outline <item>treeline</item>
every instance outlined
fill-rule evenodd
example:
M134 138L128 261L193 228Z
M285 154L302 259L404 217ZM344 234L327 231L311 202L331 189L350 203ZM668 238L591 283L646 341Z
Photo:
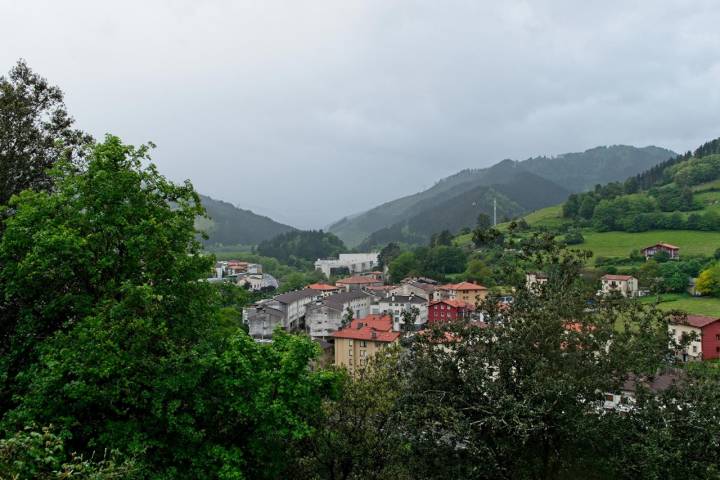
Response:
M319 230L317 231L292 231L281 234L271 239L260 242L256 250L259 255L275 258L291 266L306 267L319 258L332 258L348 250L342 241L332 233Z

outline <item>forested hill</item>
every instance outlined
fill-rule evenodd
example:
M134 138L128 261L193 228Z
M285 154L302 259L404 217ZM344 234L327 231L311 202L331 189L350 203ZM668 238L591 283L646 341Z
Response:
M229 203L201 195L201 201L207 212L209 219L199 218L195 225L209 235L209 239L205 241L205 245L235 245L239 244L248 245L254 245L283 233L295 230L295 228L275 221L268 217L256 214L249 210L240 209Z
M330 226L329 230L350 246L355 246L369 237L368 243L375 243L380 237L395 240L403 240L424 235L407 227L413 220L426 214L437 207L479 187L492 187L498 193L502 193L506 200L522 206L522 213L549 205L554 201L562 201L568 193L584 191L597 184L623 180L646 170L677 155L669 150L652 146L641 148L620 145L605 147L597 147L584 152L563 154L555 157L536 157L521 161L504 160L488 168L464 170L439 181L432 187L424 191L388 202L361 214L345 218ZM477 205L477 213L487 210L491 205ZM389 233L403 231L403 239ZM453 209L445 211L449 215L453 214Z

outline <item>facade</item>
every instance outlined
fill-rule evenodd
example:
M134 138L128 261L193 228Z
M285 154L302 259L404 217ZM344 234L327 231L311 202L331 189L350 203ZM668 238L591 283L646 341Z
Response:
M457 320L458 319L466 319L470 318L475 309L475 305L459 300L444 299L432 302L428 307L428 324L439 323Z
M382 286L383 282L371 276L354 276L346 278L337 281L335 285L346 291L361 290L367 287L376 286Z
M435 291L434 300L448 299L451 300L457 300L474 305L476 305L484 299L488 293L488 289L481 285L475 283L465 282L454 284L449 284L441 286Z
M679 251L679 247L670 244L664 243L657 243L659 244L652 245L642 249L641 252L645 257L647 259L651 258L657 253L661 251L667 252L671 259L679 259L680 256Z
M604 294L619 293L625 297L637 297L639 294L638 280L634 277L629 275L617 275L605 274L601 279L601 292Z
M416 296L423 298L427 301L432 300L434 292L438 289L438 282L429 279L417 278L408 278L403 280L400 285L391 291L391 293L402 295L408 295L413 294Z
M242 274L237 277L237 285L246 287L249 291L267 291L277 289L279 285L278 281L271 275L259 273L261 274Z
M284 329L291 331L304 328L305 315L307 305L321 298L320 294L315 290L309 289L303 289L278 295L271 299L262 301L243 309L243 318L249 329L249 334L255 338L270 338L275 327L280 323Z
M367 317L370 313L372 296L360 291L352 291L350 292L343 292L324 297L307 306L305 320L306 328L310 336L314 339L325 339L330 337L332 333L340 329L343 318L346 314L348 308L352 309L353 313L353 319Z
M538 286L547 283L548 279L547 275L542 272L526 272L526 288L529 290L534 290L538 288Z
M683 350L676 353L684 360L710 360L720 358L720 318L695 315L689 315L685 318L676 318L672 320L668 327L672 336L676 341L680 342L684 336L696 335L696 338L689 343Z
M380 350L398 341L401 334L392 330L392 319L388 316L370 315L364 318L352 321L348 327L337 331L332 334L335 344L335 366L345 366L351 374L358 369L362 369L373 356Z
M318 259L315 263L315 269L323 272L327 277L345 274L353 274L372 271L378 266L378 253L343 253L338 256L338 259Z
M428 322L428 305L426 300L411 293L410 295L402 295L390 294L379 299L371 308L371 313L391 316L393 320L393 330L398 331L402 331L403 326L402 313L413 307L417 308L419 313L414 323L413 330L419 330Z

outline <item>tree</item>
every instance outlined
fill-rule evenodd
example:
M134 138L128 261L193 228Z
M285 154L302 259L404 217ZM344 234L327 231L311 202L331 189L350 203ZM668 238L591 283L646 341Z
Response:
M332 391L335 374L307 367L319 355L319 347L306 338L275 332L272 345L261 345L220 318L221 300L216 289L204 279L214 259L201 253L194 226L195 217L204 213L191 184L175 185L162 178L152 164L143 168L147 150L124 145L116 137L108 137L105 142L94 147L83 172L62 162L52 173L53 191L47 192L24 191L10 203L15 212L6 221L0 245L0 286L5 309L2 325L0 430L14 433L29 425L54 425L59 437L68 439L67 450L87 454L108 447L136 460L144 478L279 478L292 460L274 454L282 449L287 451L310 434L322 400Z
M47 189L50 184L48 169L62 158L77 159L84 147L90 140L89 136L72 128L74 122L65 109L62 91L57 87L49 85L45 79L33 72L24 61L20 60L7 76L0 77L0 205L6 205L12 195L16 194L27 188L38 189Z
M349 305L342 317L341 322L341 328L345 328L350 325L352 321L354 318L355 314L353 310Z
M696 290L704 295L720 296L720 263L716 263L711 266L699 274L696 284Z
M481 259L474 259L469 261L464 276L467 281L473 282L477 282L484 285L490 285L494 284L492 271Z
M398 283L403 279L414 273L417 273L419 267L417 259L414 253L410 252L403 252L394 259L389 265L389 273L392 283Z
M401 252L400 246L394 242L391 242L384 247L383 247L379 253L378 258L379 267L381 270L388 266Z
M579 244L584 243L584 238L581 231L576 228L568 230L565 236L564 240L567 245L575 245Z
M402 322L400 326L403 332L411 332L415 330L415 324L416 320L420 313L419 309L414 306L404 309L401 313L401 318Z
M430 247L442 246L452 246L453 236L448 230L444 230L439 233L431 235Z

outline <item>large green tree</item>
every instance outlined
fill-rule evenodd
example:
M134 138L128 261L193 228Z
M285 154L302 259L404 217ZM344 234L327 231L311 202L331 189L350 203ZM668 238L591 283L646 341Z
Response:
M228 302L204 279L214 260L202 254L193 225L196 216L204 213L191 184L175 185L163 178L152 164L146 167L147 149L123 145L116 137L108 137L105 142L94 147L83 172L62 162L50 175L55 187L51 192L24 191L10 203L15 212L6 221L0 248L0 286L5 309L0 367L2 428L8 435L29 425L53 425L72 451L88 453L110 447L136 460L146 477L160 478L277 478L291 461L285 453L298 441L312 433L311 421L317 414L322 399L332 384L333 375L307 369L319 349L307 339L277 333L271 346L256 344L219 308Z
M90 140L88 136L73 127L73 119L68 115L63 100L63 93L59 88L51 85L43 78L32 71L24 61L20 60L7 76L0 76L0 205L5 205L13 195L27 188L44 189L50 185L49 168L62 157L76 158L83 148Z

